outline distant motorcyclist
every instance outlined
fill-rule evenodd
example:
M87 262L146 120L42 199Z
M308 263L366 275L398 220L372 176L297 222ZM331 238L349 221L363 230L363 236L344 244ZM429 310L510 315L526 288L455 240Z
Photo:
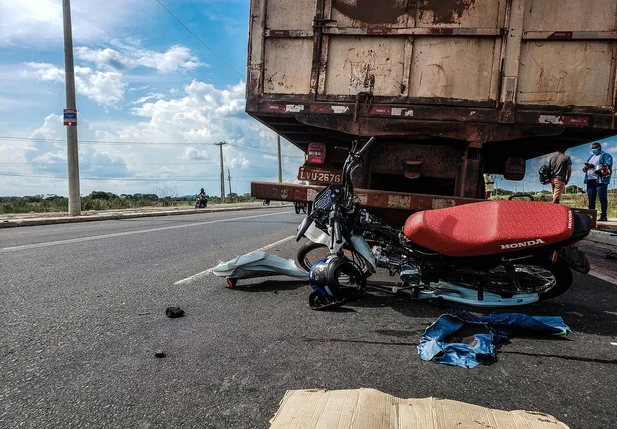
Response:
M195 208L205 208L207 205L208 200L204 188L201 188L200 192L196 197L196 203Z

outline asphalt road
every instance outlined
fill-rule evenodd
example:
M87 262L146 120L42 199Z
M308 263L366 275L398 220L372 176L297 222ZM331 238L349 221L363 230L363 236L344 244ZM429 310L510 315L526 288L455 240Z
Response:
M505 410L522 409L547 412L575 428L614 428L617 412L617 344L617 287L589 276L577 275L570 291L558 299L515 309L532 315L560 315L576 333L566 339L515 338L500 348L496 362L469 370L420 361L415 348L423 330L445 312L469 308L452 305L441 308L374 291L344 310L329 313L311 311L307 304L309 288L305 283L281 279L241 281L235 289L227 289L223 280L208 274L179 284L174 284L234 257L292 236L301 217L284 208L262 210L3 229L0 234L0 428L80 427L141 428L166 427L233 428L266 428L286 390L313 388L338 389L372 387L403 398L437 396ZM292 239L267 250L292 259L298 245ZM164 308L178 305L187 312L182 319L167 319ZM163 359L153 357L159 348L168 355ZM475 311L487 315L491 310Z

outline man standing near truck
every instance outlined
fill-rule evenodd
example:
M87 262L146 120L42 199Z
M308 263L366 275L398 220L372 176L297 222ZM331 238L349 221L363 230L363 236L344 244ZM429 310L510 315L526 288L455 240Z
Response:
M584 165L583 170L585 173L585 177L584 181L587 185L588 203L588 209L595 210L597 196L600 201L601 209L600 221L607 221L608 199L607 193L610 182L613 165L612 155L607 152L602 151L601 144L595 141L591 146L592 154Z
M485 195L485 199L490 199L494 191L494 187L495 179L493 175L488 173L484 173Z
M565 155L565 150L558 150L557 154L550 158L548 165L551 172L551 183L553 194L553 203L559 204L561 196L565 190L565 188L569 181L571 176L571 168L572 162L570 156Z

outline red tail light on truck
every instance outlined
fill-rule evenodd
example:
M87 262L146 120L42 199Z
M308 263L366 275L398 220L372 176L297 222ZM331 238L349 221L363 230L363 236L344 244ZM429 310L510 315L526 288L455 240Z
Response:
M321 143L310 143L308 147L307 156L307 163L312 164L317 164L321 165L325 162L326 154L326 148L325 144Z

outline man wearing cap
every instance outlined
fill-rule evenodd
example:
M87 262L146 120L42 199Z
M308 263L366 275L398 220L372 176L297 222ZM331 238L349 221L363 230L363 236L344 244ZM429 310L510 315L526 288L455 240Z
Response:
M560 204L560 199L571 177L571 168L572 162L570 156L565 154L565 149L561 149L548 161L548 166L551 171L551 182L553 193L553 203Z
M596 203L596 195L600 201L601 211L599 221L607 221L608 199L607 193L610 182L613 164L613 160L611 154L602 150L600 143L595 142L591 144L592 154L584 165L583 170L585 173L585 177L584 181L587 187L588 201L588 209L595 210Z

